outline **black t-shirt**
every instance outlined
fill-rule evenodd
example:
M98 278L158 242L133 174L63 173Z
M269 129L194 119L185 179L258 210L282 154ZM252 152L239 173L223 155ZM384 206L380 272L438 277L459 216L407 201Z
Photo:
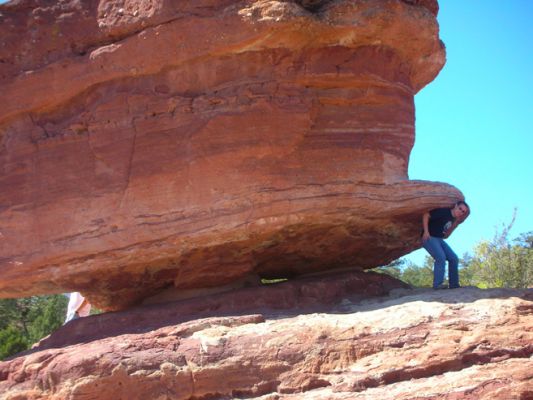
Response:
M428 226L430 236L435 237L442 238L445 236L445 232L450 228L452 224L455 219L452 215L451 208L438 208L430 211L430 216Z

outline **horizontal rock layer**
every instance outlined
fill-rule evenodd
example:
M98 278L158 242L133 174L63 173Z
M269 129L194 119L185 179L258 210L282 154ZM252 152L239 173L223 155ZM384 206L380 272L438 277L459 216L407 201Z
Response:
M192 2L134 1L66 1L52 5L43 1L15 1L0 6L0 91L7 100L0 110L0 298L80 290L94 304L106 310L124 308L171 285L181 290L224 285L253 273L267 278L286 277L346 267L363 269L385 264L419 246L420 214L433 207L449 205L463 195L448 184L407 181L408 158L414 141L414 94L434 78L445 62L444 48L438 37L435 1L205 1Z
M367 297L386 294L399 283L385 276L371 273L353 273L314 279L298 280L261 288L247 289L205 298L93 316L72 321L45 340L31 352L0 363L0 388L5 400L24 399L141 399L145 398L178 399L239 398L276 399L450 399L531 399L533 339L533 292L529 290L477 289L471 288L437 291L429 289L396 289L387 297Z

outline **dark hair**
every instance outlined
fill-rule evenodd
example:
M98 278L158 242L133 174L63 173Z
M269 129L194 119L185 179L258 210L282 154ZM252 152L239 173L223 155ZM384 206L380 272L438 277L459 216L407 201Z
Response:
M470 211L470 207L465 201L461 200L459 201L458 201L454 204L458 206L459 205L465 205Z

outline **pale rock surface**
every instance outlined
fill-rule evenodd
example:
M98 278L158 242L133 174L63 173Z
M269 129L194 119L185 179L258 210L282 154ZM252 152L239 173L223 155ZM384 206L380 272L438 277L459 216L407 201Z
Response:
M445 63L445 51L438 34L436 0L288 1L260 0L210 0L188 1L138 0L62 1L14 0L0 6L0 275L0 297L79 291L98 307L108 310L126 308L170 286L182 291L228 285L251 274L266 278L288 277L341 268L364 269L382 265L420 246L420 215L431 208L450 205L463 196L456 188L445 184L407 180L408 160L414 140L414 94L436 76Z
M412 289L398 288L384 296L392 288L399 285L393 280L371 274L357 273L320 280L298 280L258 289L245 289L196 302L196 318L190 319L187 313L194 302L169 303L163 306L98 315L74 321L45 340L31 353L0 363L0 390L4 393L3 400L44 399L232 399L237 398L270 399L344 399L365 400L450 399L524 400L533 398L533 291L529 290L480 289L466 288L452 290ZM362 298L354 294L358 282L369 282L367 293L382 296ZM365 293L365 286L359 286L359 293ZM229 311L236 305L238 312Z

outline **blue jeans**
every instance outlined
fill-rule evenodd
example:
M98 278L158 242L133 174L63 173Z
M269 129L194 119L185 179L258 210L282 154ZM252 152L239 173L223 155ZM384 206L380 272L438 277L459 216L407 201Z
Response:
M458 257L446 242L441 238L431 237L423 243L423 247L431 255L434 260L434 271L433 288L436 288L443 283L444 279L445 267L446 260L448 260L448 266L449 288L455 288L459 287L458 264Z

